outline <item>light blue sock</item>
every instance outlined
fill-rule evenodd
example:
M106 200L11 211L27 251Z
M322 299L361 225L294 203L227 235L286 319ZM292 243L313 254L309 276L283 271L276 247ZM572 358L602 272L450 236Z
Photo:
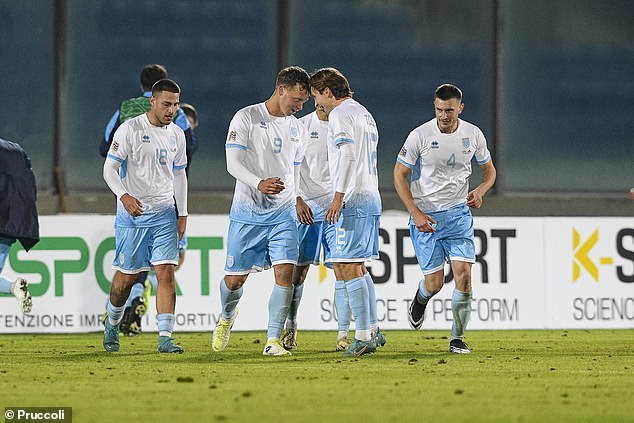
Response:
M144 285L141 283L136 282L138 283L134 283L131 289L130 293L126 302L125 307L127 307L131 306L132 300L138 297L143 297L144 289Z
M12 291L13 282L3 277L0 277L0 293L5 293L9 294L13 292Z
M241 287L238 289L233 291L229 289L226 285L224 278L221 280L219 285L220 289L220 293L222 308L222 318L226 321L231 320L234 316L236 307L243 293L243 288Z
M425 287L424 280L423 278L419 283L419 288L417 292L417 299L420 304L425 305L426 305L433 295L428 292Z
M109 321L112 326L117 326L121 321L123 317L123 313L126 305L120 306L115 306L111 303L109 298L106 307L108 313L108 317Z
M462 339L468 323L470 319L471 309L471 292L464 292L454 289L452 296L452 302L453 322L451 334L451 340L458 338Z
M164 336L171 337L175 321L175 316L171 313L163 313L157 315L158 326L159 336Z
M334 299L336 315L338 323L338 339L339 339L347 335L350 325L350 309L347 290L343 279L335 282L335 295Z
M377 325L377 320L376 299L375 286L372 278L369 272L364 273L364 278L367 284L369 297L370 328L375 332Z
M346 282L345 284L348 295L350 307L353 316L355 320L355 338L362 341L369 341L371 338L369 300L369 295L366 281L364 277L359 277Z
M304 284L302 283L301 285L297 285L293 287L293 292L289 310L288 312L287 321L289 323L294 327L296 327L297 314L300 302L303 294L303 290Z
M153 290L156 291L158 284L157 278L155 272L150 272L148 275L148 280L149 280Z
M267 334L267 340L270 339L275 338L279 339L288 313L293 293L293 286L286 287L276 284L275 283L269 301L269 318Z

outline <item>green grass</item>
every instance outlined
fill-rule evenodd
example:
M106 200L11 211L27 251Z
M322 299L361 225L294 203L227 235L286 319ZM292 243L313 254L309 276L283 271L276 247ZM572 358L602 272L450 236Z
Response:
M227 350L221 353L211 353L209 333L181 333L176 336L187 352L181 355L156 354L156 334L145 334L136 338L122 338L122 353L108 354L102 350L102 334L56 335L3 335L0 339L0 397L6 406L72 406L74 422L217 422L420 422L424 421L481 422L602 422L634 420L634 330L554 330L550 331L469 331L467 340L474 351L469 355L448 354L447 331L387 331L388 344L376 354L359 358L346 358L334 352L335 332L299 332L300 349L291 357L262 357L264 333L260 332L234 332Z

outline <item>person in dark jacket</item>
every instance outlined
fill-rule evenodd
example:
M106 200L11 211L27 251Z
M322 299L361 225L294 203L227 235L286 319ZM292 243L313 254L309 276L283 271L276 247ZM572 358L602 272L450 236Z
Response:
M24 278L18 277L15 281L11 281L1 276L7 258L12 244L18 239L26 251L30 250L39 240L39 227L36 203L36 185L29 158L19 144L0 139L0 293L12 294L17 298L23 313L30 313L32 308L32 299L28 289L28 283Z

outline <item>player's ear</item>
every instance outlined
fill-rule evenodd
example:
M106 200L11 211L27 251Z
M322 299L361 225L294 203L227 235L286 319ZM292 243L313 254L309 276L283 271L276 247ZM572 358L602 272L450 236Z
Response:
M464 103L461 102L459 108L458 114L462 113L462 112L464 108Z

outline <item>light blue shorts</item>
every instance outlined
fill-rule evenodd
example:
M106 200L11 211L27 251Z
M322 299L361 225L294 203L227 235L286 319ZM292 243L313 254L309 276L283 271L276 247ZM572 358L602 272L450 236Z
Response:
M13 239L2 237L0 235L0 274L1 274L7 259L9 257L10 249L12 244L15 240Z
M227 241L227 256L224 270L227 275L243 275L253 272L258 272L279 264L296 264L298 256L298 238L297 223L290 219L285 222L268 226L248 224L230 220Z
M475 256L473 219L469 207L464 204L445 211L428 213L436 222L435 232L431 233L420 232L412 222L410 217L410 234L419 265L424 275L432 274L444 268L445 259L475 263Z
M176 219L174 213L170 213L173 218L167 220L165 224L148 227L115 227L116 250L112 268L128 275L151 270L151 266L165 264L178 264L178 247L179 243Z
M316 221L310 225L302 224L298 223L299 250L298 265L303 266L311 264L315 265L319 265L321 257L322 245L324 249L324 262L329 258L326 254L329 250L326 242L325 229L329 224L322 220L320 221Z
M327 263L335 263L340 262L344 263L357 262L361 262L378 258L379 226L380 216L374 216L340 215L339 220L334 224L330 224L326 226L325 232L328 250Z

